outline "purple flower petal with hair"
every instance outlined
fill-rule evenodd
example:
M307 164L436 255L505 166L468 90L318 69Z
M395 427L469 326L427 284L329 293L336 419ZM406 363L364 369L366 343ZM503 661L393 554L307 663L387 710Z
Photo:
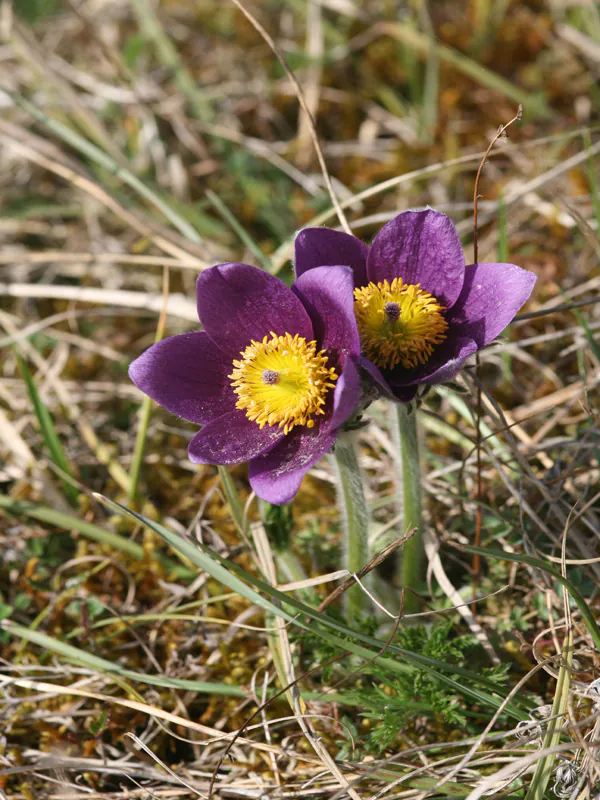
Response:
M369 250L355 237L324 229L305 229L296 238L296 266L303 279L316 267L326 267L328 263L345 263L353 269L355 283L354 306L361 343L361 364L380 393L401 402L410 402L421 384L434 384L454 379L468 357L488 344L504 330L530 296L537 277L533 273L511 264L487 263L466 266L460 241L450 217L432 210L403 212L381 229Z
M245 264L233 263L214 266L201 274L197 283L198 312L205 331L173 336L152 346L130 365L129 375L136 385L160 404L184 418L204 425L189 444L189 458L196 463L232 464L250 461L251 484L260 497L275 504L289 501L296 492L305 473L332 445L340 428L357 409L362 394L358 366L360 345L353 304L353 272L347 265L312 269L290 288L269 274Z
M308 271L316 267L329 266L336 264L343 264L352 268L356 286L364 285L367 281L367 259L369 251L369 247L355 237L346 233L325 228L306 228L298 232L295 241L295 270L298 278Z

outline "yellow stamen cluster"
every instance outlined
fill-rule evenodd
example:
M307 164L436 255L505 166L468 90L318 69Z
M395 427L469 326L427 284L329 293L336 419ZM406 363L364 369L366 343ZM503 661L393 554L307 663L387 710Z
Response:
M279 337L272 332L270 338L266 335L261 342L253 341L241 354L240 360L233 361L234 371L229 376L234 392L238 395L237 408L245 410L248 418L256 422L260 427L278 425L287 434L297 425L313 427L315 423L313 416L322 414L328 390L334 387L334 382L338 377L333 368L327 366L327 356L324 351L317 352L317 343L296 335L286 334Z
M366 357L379 367L390 369L400 364L407 369L427 362L437 345L445 340L448 324L441 312L445 310L431 294L420 288L420 284L405 285L401 278L394 278L390 284L387 280L376 284L372 283L354 290L355 312L363 350Z

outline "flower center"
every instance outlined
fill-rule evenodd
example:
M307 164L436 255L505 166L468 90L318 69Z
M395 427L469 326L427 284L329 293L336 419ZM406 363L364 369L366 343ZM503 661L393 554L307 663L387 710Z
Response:
M327 356L324 350L317 352L317 343L296 335L286 334L279 337L272 332L270 338L266 335L261 342L253 341L241 354L241 359L233 361L234 370L229 376L234 392L239 396L235 407L245 410L247 418L258 423L261 429L266 425L278 425L287 435L296 425L315 426L313 416L325 413L323 408L328 390L334 387L334 382L338 377L333 368L327 366Z
M420 284L405 285L401 278L396 278L390 283L386 280L377 284L371 283L354 291L355 303L355 312L363 350L367 358L379 367L391 369L400 364L407 369L427 362L437 345L445 340L448 324L442 313L445 309L431 294L420 288Z

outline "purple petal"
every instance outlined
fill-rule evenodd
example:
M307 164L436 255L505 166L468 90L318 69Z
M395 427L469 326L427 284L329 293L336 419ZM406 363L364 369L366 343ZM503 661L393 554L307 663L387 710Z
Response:
M397 367L390 372L385 373L393 392L397 394L399 389L425 382L433 384L445 382L453 379L464 365L465 360L479 349L478 344L471 338L451 330L447 339L437 347L432 356L426 364L410 369Z
M330 423L332 429L335 430L347 420L358 406L361 396L361 382L358 370L352 358L348 358L345 363L342 373L337 380L334 391L333 410Z
M511 264L501 263L480 263L467 266L463 288L458 299L448 315L448 322L453 327L460 327L460 335L469 335L481 347L488 344L505 329L530 296L537 278L534 273Z
M316 267L336 265L345 265L350 267L354 274L354 283L356 287L368 284L366 266L369 249L365 244L355 237L345 233L324 228L307 228L302 230L297 234L295 242L295 268L297 277Z
M367 270L369 281L377 283L401 277L406 284L418 284L448 308L452 307L460 294L463 283L465 267L464 255L456 229L448 216L432 210L403 212L383 227L374 240L368 257Z
M239 263L227 263L210 268L201 273L197 281L197 295L198 313L205 330L218 347L232 359L237 357L253 340L260 341L274 331L275 335L298 334L308 340L313 340L312 326L308 314L295 294L277 278L257 268Z
M339 266L313 268L305 273L295 282L292 289L302 302L310 317L319 349L327 350L333 365L344 364L348 355L358 355L360 351L360 340L354 310L353 283L351 270L347 267Z
M360 375L352 357L346 359L342 373L337 380L332 400L328 399L325 416L315 417L315 425L312 429L305 426L297 426L276 447L252 461L249 470L250 482L253 489L259 497L275 505L289 502L297 492L305 474L333 445L338 427L349 418L357 407L361 396L361 386Z
M190 421L203 424L234 409L236 398L227 376L233 367L205 332L192 332L167 338L153 345L134 361L129 368L130 378L138 388L168 410Z
M249 461L275 445L286 436L281 428L274 426L266 426L261 430L257 423L248 419L244 411L237 409L209 422L192 438L188 450L189 459L195 463L222 464L234 464Z
M375 365L364 356L360 356L359 361L360 367L367 372L369 378L375 385L378 391L385 397L391 400L395 400L395 394L387 381L377 366Z
M249 468L250 485L259 497L275 505L290 502L298 490L305 474L332 446L335 440L335 434L332 430L330 420L326 420L310 429L304 426L294 428L286 438L270 451L251 461Z

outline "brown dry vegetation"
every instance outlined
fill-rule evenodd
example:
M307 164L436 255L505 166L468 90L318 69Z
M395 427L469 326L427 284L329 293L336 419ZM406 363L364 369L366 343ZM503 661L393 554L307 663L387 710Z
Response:
M228 0L3 0L0 4L0 610L0 798L205 798L216 766L215 790L223 797L351 797L467 796L478 788L525 798L533 771L548 746L580 771L572 783L549 762L550 788L599 791L595 751L584 749L597 735L588 688L598 675L598 653L576 605L572 604L574 649L565 649L565 602L557 580L533 566L483 558L476 580L470 556L453 547L474 541L476 469L473 381L429 395L420 413L427 446L424 456L428 530L440 547L441 559L432 556L427 611L482 597L475 609L426 617L431 639L407 626L396 643L480 674L499 661L509 671L498 691L515 713L501 714L479 742L497 707L462 691L471 681L466 674L452 688L423 671L413 678L365 667L364 658L319 669L299 683L301 700L284 694L253 719L222 764L226 741L279 686L341 651L277 619L168 548L156 533L96 501L93 491L124 503L192 541L199 541L268 583L287 583L284 559L258 526L229 511L216 468L190 464L185 451L194 427L154 407L138 487L131 480L141 395L127 378L127 364L154 340L167 287L167 334L194 328L194 277L206 266L231 259L254 263L289 278L293 232L305 224L337 224L295 92L270 48ZM482 546L539 557L558 570L566 534L566 573L597 616L599 506L598 417L598 294L600 14L592 0L431 0L267 0L246 3L278 44L304 89L335 189L355 233L367 240L400 209L430 205L451 215L472 253L472 183L484 149L522 103L525 115L497 145L481 179L479 260L511 260L539 275L533 298L498 346L483 356ZM332 473L326 459L305 480L295 503L292 549L311 578L340 569L339 532ZM388 409L377 402L360 437L376 552L398 534ZM525 741L515 736L515 725L554 701L562 737L546 722ZM332 581L294 595L314 605L336 586ZM232 472L243 502L249 495L245 467ZM381 621L364 632L385 641L392 630ZM398 588L390 592L390 610L397 611ZM527 799L545 794L535 780Z

